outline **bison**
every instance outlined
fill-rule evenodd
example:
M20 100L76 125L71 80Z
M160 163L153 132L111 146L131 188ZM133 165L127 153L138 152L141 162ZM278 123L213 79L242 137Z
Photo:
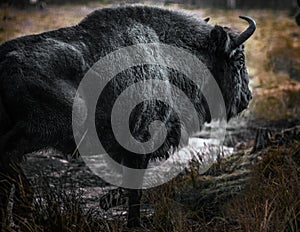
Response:
M248 87L248 80L243 43L254 33L256 26L254 19L244 16L239 16L248 22L248 28L241 33L226 27L211 24L186 12L148 6L124 6L120 7L99 9L91 13L75 26L68 27L33 35L25 36L8 41L0 45L0 194L1 221L6 220L6 211L12 185L15 185L13 216L20 218L28 216L28 207L31 203L33 195L32 187L20 167L20 163L25 154L51 147L66 154L71 153L77 148L72 129L72 111L77 89L88 70L100 59L110 53L124 47L144 43L161 43L184 49L198 58L207 68L216 80L225 102L227 120L235 116L245 109L251 99L251 93ZM191 100L197 112L197 119L200 125L212 120L207 101L195 84L179 72L170 68L149 64L142 64L116 74L116 81L109 82L98 99L95 116L95 123L98 135L107 152L113 159L127 167L138 169L146 168L149 160L166 158L176 149L186 145L186 140L181 138L191 136L193 128L180 121L176 112L172 111L173 107L159 100L149 100L137 105L130 116L129 127L134 138L141 142L149 140L149 125L157 119L165 123L167 131L166 139L156 151L141 155L128 151L117 142L112 129L110 114L117 97L130 85L139 81L153 79L165 80L181 89ZM128 227L140 226L140 209L141 189L129 189L129 198ZM171 92L165 95L171 100L178 97ZM189 112L184 112L185 117L189 119ZM203 73L197 73L199 78L203 78ZM155 98L155 89L153 89L153 98Z

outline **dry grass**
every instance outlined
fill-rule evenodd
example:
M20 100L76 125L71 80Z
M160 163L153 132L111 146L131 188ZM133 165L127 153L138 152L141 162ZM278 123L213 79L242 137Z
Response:
M240 198L234 200L228 207L226 213L234 220L238 231L248 231L275 232L286 231L295 232L300 230L300 141L295 142L284 146L270 148L264 158L254 170L252 179L244 193Z
M32 8L24 10L16 9L8 7L0 9L0 43L20 36L31 34L40 33L45 31L57 29L63 27L75 25L89 13L98 8L103 8L103 4L90 3L92 4L80 5L71 5L53 6L49 6L44 10L40 10Z

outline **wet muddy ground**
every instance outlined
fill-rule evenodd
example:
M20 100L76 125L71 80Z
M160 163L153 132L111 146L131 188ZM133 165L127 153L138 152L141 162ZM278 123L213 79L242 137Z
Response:
M37 194L40 189L46 188L51 191L58 191L62 190L67 193L72 193L76 192L80 198L81 204L86 211L92 210L94 215L102 218L126 220L126 205L122 205L118 207L113 208L108 211L103 211L99 206L99 201L101 197L115 187L108 184L98 176L94 174L92 170L87 166L82 158L75 159L52 150L48 150L27 155L25 160L22 165L28 177L35 187ZM221 153L221 157L225 157L237 151L251 148L253 145L258 128L267 128L274 132L280 131L283 129L292 127L300 124L300 120L264 121L247 121L244 119L239 118L231 121L227 126L225 139L223 144L224 146ZM210 140L206 138L212 129L210 126L206 126L200 136L195 138L188 149L192 157L203 158L206 153L199 153L200 150L203 151L203 144L208 144ZM151 205L143 204L143 215L151 215L153 212ZM94 162L98 165L97 160L94 160L89 163L90 165ZM214 156L215 161L218 156ZM41 195L37 197L40 200Z

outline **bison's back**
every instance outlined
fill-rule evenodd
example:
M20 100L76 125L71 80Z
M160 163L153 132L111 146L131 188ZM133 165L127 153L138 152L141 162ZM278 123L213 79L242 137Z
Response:
M87 71L96 62L111 52L127 46L144 43L165 43L190 50L202 59L205 55L208 32L211 28L206 22L183 13L156 8L139 6L135 7L113 8L103 9L93 12L77 25L36 35L25 36L5 43L0 46L0 97L8 115L13 123L20 121L26 123L25 133L30 137L36 137L43 144L65 150L69 146L71 151L74 147L72 124L72 112L73 100L78 86ZM134 67L119 74L116 82L118 86L108 86L97 107L96 124L100 137L112 152L123 152L113 134L110 117L112 103L129 83L151 79L161 80L178 79L177 84L184 80L180 74L162 66L153 65ZM129 125L135 138L143 142L149 139L149 126L155 119L166 123L169 135L163 146L153 156L158 157L164 157L169 149L179 145L181 126L176 115L169 106L157 101L148 101L137 107L133 113ZM167 90L160 93L172 103L171 82ZM145 94L152 93L152 98L156 97L157 91L153 85L153 89ZM204 122L204 116L200 114L200 122ZM205 112L200 108L201 113Z
M209 32L212 30L213 26L192 14L182 11L169 10L163 8L147 6L124 6L126 7L108 8L100 9L93 12L80 22L78 26L88 33L91 37L87 43L92 42L91 47L94 47L102 56L121 47L125 47L133 44L153 41L153 34L157 38L156 42L172 45L186 49L195 54L201 56L206 56L209 42ZM197 52L194 51L197 47ZM103 53L103 48L105 52Z

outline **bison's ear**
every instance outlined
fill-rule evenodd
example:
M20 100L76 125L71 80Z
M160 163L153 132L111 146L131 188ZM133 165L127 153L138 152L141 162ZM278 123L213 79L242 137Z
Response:
M230 38L226 31L225 31L223 27L217 25L211 30L210 37L212 42L213 42L215 50L219 53L228 54L230 53Z

